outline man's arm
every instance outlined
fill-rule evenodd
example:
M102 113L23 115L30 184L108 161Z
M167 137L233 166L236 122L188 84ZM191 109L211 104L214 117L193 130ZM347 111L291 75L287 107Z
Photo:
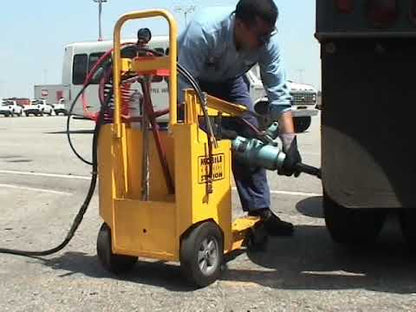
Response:
M283 151L287 155L282 169L277 172L281 175L292 176L294 173L297 177L299 174L296 169L296 164L302 161L298 150L291 109L291 97L286 78L286 74L283 63L279 46L276 37L273 37L262 54L259 61L262 81L267 93L269 102L269 113L271 118L278 121L280 130L280 138L283 144Z
M281 114L277 121L278 121L280 130L283 133L294 133L294 127L292 113L291 111L286 111Z
M178 37L178 62L195 78L199 77L206 61L209 49L209 43L206 35L200 24L196 21L191 21L183 33ZM178 97L178 103L184 103L184 89L190 88L189 82L181 75L179 76Z
M261 77L265 90L266 90L269 102L269 108L272 118L278 121L282 132L294 132L291 110L291 101L292 99L287 82L286 74L279 45L275 35L264 49L260 57L259 62Z

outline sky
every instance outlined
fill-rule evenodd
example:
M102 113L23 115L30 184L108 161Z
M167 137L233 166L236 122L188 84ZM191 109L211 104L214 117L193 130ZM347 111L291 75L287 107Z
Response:
M34 84L57 84L61 83L64 46L69 43L84 41L93 41L98 39L98 5L92 0L46 0L26 1L3 1L0 23L1 32L0 37L0 98L7 97L33 97ZM314 37L315 29L315 1L275 0L280 12L277 23L288 79L298 82L310 84L319 89L321 85L320 72L320 59L319 44ZM102 31L104 40L111 40L115 23L122 14L132 11L155 8L162 8L171 11L177 20L180 32L185 26L185 20L183 11L177 11L178 7L186 9L193 5L197 9L203 7L225 5L234 7L238 0L215 0L205 1L197 0L193 1L185 0L154 0L150 1L130 0L108 0L103 4L102 19ZM129 22L123 30L123 36L134 38L139 27L149 27L154 35L160 35L167 34L168 29L165 21L151 19L138 22ZM187 14L188 22L192 17L192 11Z

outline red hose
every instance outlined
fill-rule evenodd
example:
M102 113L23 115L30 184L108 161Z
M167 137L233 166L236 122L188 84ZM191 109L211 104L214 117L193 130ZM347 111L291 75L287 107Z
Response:
M83 84L84 87L90 83L94 75L97 70L109 56L114 50L114 48L111 48L111 49L104 53L97 61L91 69L88 74ZM94 113L90 112L87 107L88 107L88 103L84 92L81 96L84 114L86 117L94 120L97 121L98 113L98 112ZM121 46L129 45L133 45L135 43L122 43Z

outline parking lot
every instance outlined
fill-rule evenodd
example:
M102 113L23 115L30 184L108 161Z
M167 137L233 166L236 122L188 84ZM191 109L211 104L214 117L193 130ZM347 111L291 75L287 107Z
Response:
M157 262L144 259L128 274L116 277L106 272L99 264L95 249L97 233L101 222L98 213L98 197L94 197L86 216L72 242L62 252L43 258L27 258L0 254L0 297L2 311L397 311L414 311L416 304L416 259L409 255L394 216L388 219L377 244L370 248L351 250L333 243L326 229L322 213L320 180L303 174L298 178L279 177L275 172L269 172L273 209L282 219L294 222L296 229L293 237L270 238L264 251L239 253L229 260L221 279L207 288L196 290L189 288L184 282L177 264ZM38 118L0 118L0 200L1 204L0 227L0 246L4 247L37 250L53 247L62 241L86 194L89 183L90 167L77 159L71 152L64 133L66 118L61 116ZM308 131L299 135L300 150L305 163L320 167L320 117L313 118L312 125ZM91 157L91 134L81 131L73 135L76 148L87 159ZM90 121L73 120L73 130L86 130L94 127ZM233 207L235 216L242 214L237 195L234 189Z

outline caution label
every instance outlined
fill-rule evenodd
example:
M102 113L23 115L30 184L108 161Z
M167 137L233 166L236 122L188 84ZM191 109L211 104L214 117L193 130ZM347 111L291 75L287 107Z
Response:
M225 163L224 154L222 153L220 154L213 154L212 159L212 177L213 181L225 179ZM210 161L209 157L200 156L198 159L198 183L201 184L206 182L209 174L209 169Z

